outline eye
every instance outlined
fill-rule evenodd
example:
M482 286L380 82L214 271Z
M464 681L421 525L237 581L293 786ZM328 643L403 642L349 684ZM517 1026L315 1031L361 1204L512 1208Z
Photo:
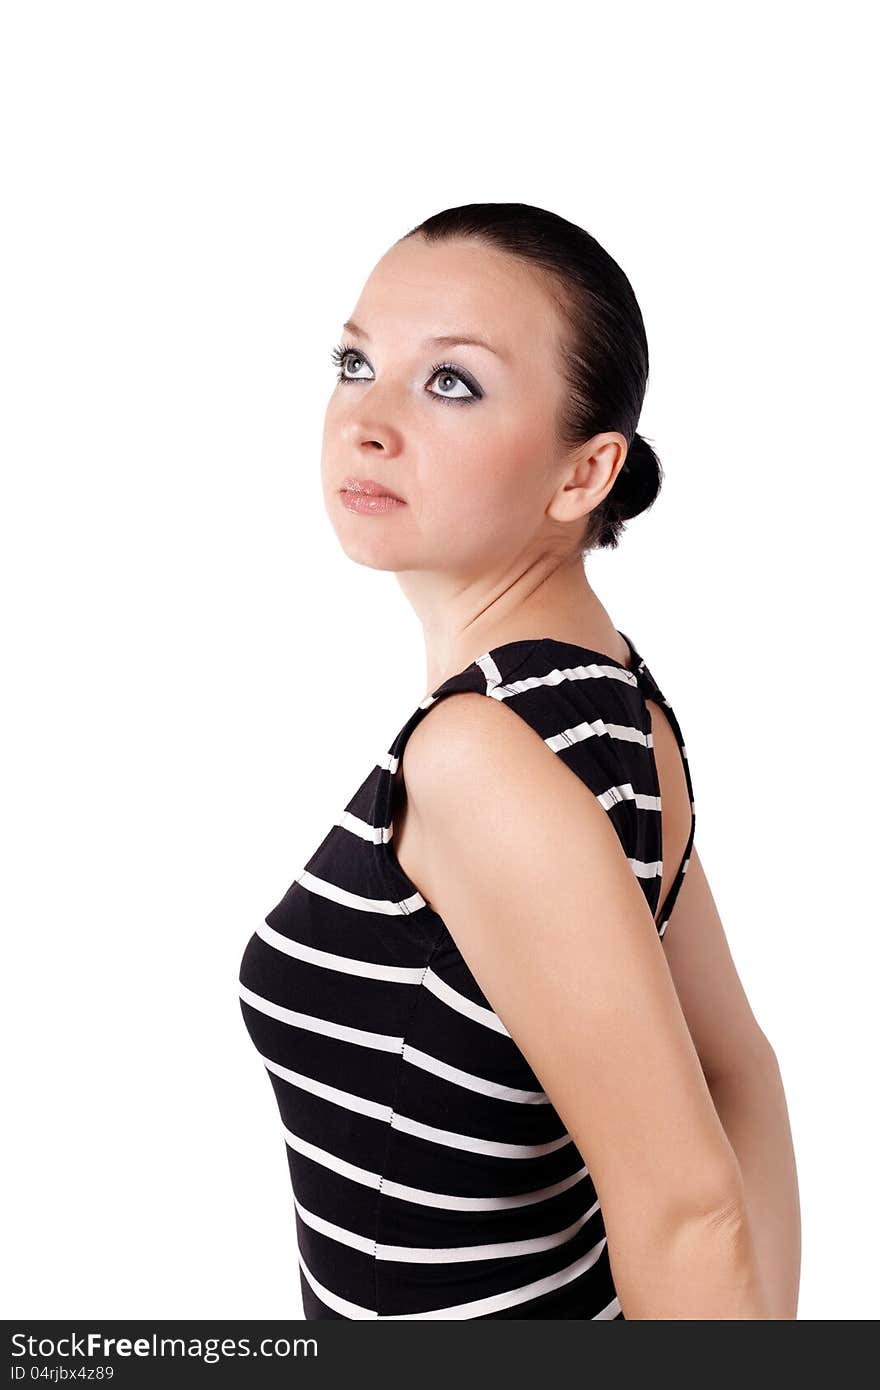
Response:
M445 386L452 381L452 390L432 391L427 392L434 400L457 405L469 404L482 398L482 391L468 373L450 363L437 363L432 366L429 384L438 376ZM337 378L340 383L359 381L369 381L374 378L362 374L364 369L371 370L365 356L351 343L343 342L332 349L331 359L338 369ZM352 363L356 364L353 372L348 369ZM464 391L456 389L464 387Z
M444 393L438 396L438 399L465 403L479 399L479 390L469 377L459 369L448 363L442 363L433 365L431 381L438 375L444 381L454 380L460 386L464 386L467 395L458 394L454 395ZM437 394L431 391L432 395Z
M366 360L355 347L349 344L343 343L333 348L331 355L331 360L339 369L337 375L340 382L352 380L369 380L369 378L348 375L344 367L350 357L362 365L366 365Z

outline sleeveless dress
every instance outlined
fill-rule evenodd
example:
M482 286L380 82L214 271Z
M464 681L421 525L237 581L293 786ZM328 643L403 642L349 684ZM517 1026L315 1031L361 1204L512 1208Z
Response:
M317 850L248 942L240 966L239 996L244 1022L274 1089L293 1189L303 1308L306 1319L624 1318L613 1283L603 1218L589 1170L535 1074L470 971L447 928L397 862L392 839L392 784L407 738L439 699L466 690L503 701L532 727L599 799L616 831L663 937L686 871L694 839L695 815L689 765L679 723L631 641L621 632L630 649L632 670L604 654L551 638L510 642L488 651L425 697L369 773ZM662 705L680 747L692 806L687 848L658 917L662 867L660 791L646 697Z

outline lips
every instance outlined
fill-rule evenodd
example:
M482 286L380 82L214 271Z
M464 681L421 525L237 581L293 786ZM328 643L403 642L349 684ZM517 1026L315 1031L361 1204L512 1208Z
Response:
M389 497L401 503L405 500L385 485L375 480L349 476L344 481L340 489L341 492L351 492L372 497Z

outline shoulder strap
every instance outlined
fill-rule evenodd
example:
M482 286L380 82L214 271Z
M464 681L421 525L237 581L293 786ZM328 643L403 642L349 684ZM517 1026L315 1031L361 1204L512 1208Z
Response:
M691 816L689 835L680 865L667 893L662 910L657 920L658 935L663 938L688 868L695 838L696 818L695 799L689 758L681 726L673 708L665 696L629 637L621 632L630 649L633 661L633 669L644 697L662 706L675 735L682 761L690 804ZM658 877L655 891L647 896L656 917L659 902L660 882ZM658 828L658 839L662 848L662 834ZM658 810L659 814L659 785L658 781ZM653 772L656 780L656 764Z

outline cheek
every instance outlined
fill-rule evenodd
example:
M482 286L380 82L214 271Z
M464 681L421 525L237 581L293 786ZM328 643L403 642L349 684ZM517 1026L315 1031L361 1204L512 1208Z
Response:
M457 445L449 443L442 456L434 459L420 491L425 509L436 523L452 529L457 526L481 526L484 534L518 530L524 521L533 520L540 507L546 467L546 442L540 432L519 422L507 429L500 428L496 419L491 429L471 433Z
M331 398L325 412L322 435L321 452L321 477L326 482L334 467L335 456L339 449L338 437L339 433L339 428L334 407L335 398Z

